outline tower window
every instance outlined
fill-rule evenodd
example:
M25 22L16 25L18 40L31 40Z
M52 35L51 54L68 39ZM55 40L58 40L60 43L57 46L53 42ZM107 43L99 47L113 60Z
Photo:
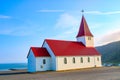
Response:
M67 58L64 58L64 64L67 64Z
M91 40L91 37L88 37L88 40Z
M73 58L73 63L75 63L75 58Z
M83 58L81 56L80 61L82 64L83 62Z
M46 64L46 60L44 58L43 60L43 64Z
M88 57L88 62L90 62L90 57Z

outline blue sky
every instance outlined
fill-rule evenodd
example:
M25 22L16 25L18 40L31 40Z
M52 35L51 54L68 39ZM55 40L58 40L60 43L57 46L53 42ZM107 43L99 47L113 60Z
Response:
M27 62L26 56L27 56L28 51L31 46L36 46L40 47L45 39L48 38L52 39L71 40L76 40L75 36L76 37L81 19L82 13L81 15L81 10L84 9L84 15L86 19L90 29L93 34L95 38L95 46L106 44L110 42L116 41L120 40L119 36L120 34L120 4L119 6L120 0L69 0L0 0L0 63L21 62Z

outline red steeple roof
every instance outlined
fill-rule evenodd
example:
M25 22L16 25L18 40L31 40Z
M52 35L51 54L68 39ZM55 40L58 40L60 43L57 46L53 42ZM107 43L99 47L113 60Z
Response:
M89 29L89 28L85 19L83 15L82 18L79 30L78 35L75 37L88 36L93 36Z

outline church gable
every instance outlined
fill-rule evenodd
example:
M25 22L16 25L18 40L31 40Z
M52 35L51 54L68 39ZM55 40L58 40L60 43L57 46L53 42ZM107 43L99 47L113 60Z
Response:
M47 50L45 49L47 48L39 47L32 47L30 48L27 58L29 56L30 52L31 51L32 51L35 57L50 57L50 56Z

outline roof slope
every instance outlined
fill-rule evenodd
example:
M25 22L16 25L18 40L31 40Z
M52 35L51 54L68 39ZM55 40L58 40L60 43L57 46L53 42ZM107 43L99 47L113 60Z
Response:
M47 50L45 49L47 48L35 47L31 47L30 49L32 50L35 57L41 57L46 56L50 56Z
M82 18L79 30L78 35L75 37L88 36L93 36L89 29L89 28L85 19L83 15Z
M85 47L84 44L80 43L82 42L69 41L55 40L46 39L45 41L46 41L51 49L55 55L56 56L81 56L90 55L88 56L96 55L100 55L97 50L93 47Z

